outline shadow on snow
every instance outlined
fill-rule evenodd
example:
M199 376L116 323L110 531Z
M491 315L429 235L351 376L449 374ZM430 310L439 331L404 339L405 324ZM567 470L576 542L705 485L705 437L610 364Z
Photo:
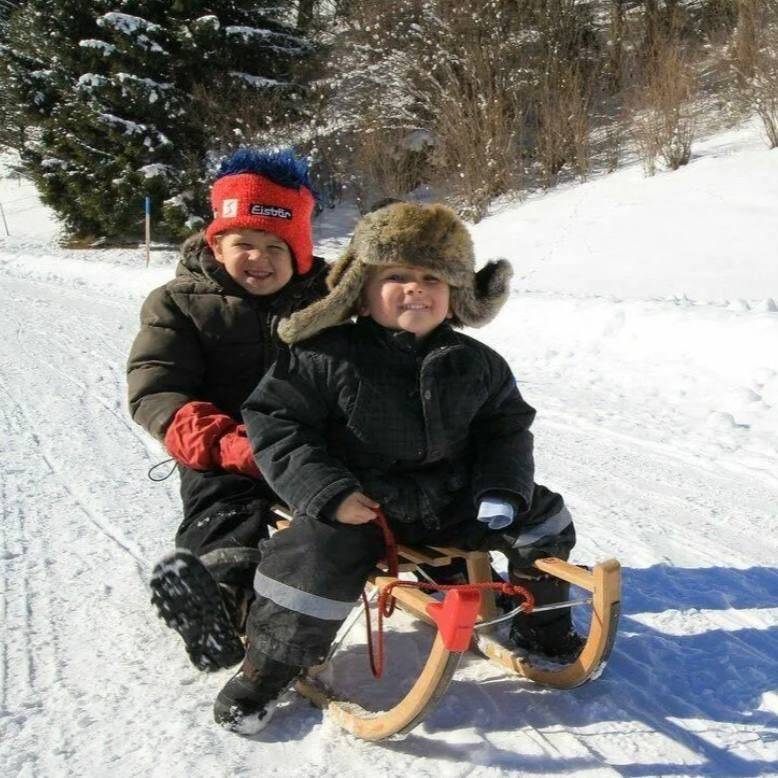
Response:
M638 622L629 614L697 609L726 610L778 607L778 570L767 568L731 569L722 567L687 569L658 565L646 569L624 569L622 615L618 638L606 671L598 681L570 691L546 690L531 683L499 674L483 683L455 679L440 704L424 721L428 734L459 729L472 730L481 736L477 743L449 743L413 732L402 740L385 741L377 746L424 757L523 770L569 771L607 767L626 776L673 775L760 775L775 769L774 762L746 759L702 737L674 720L685 719L748 727L776 725L775 713L758 709L763 694L778 688L778 628L715 629L699 634L670 635ZM344 647L336 656L336 667L346 668L348 697L379 710L393 705L412 681L409 665L420 668L428 650L431 631L420 627L418 634L386 633L387 672L378 687L373 686L363 645ZM649 753L667 753L673 745L687 749L691 763L621 763L609 760L615 738L633 739L637 735L669 740L668 747L653 744ZM525 727L535 731L532 742L544 755L519 754L490 741L490 733L521 732ZM566 730L588 754L567 757L555 743ZM597 738L611 742L605 754L598 748ZM465 658L462 668L477 660Z

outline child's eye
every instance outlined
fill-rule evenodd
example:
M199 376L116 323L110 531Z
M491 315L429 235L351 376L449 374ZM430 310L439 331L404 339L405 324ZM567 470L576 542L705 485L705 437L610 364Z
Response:
M402 282L404 279L403 275L399 273L392 273L386 277L386 281L387 280L395 282Z
M436 277L432 276L425 276L424 281L429 284L436 284L440 282L440 281L441 280Z

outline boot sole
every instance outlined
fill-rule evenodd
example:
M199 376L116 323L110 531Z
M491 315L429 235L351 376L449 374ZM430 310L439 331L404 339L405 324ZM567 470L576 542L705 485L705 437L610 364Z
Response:
M152 592L151 602L168 627L176 631L182 638L191 661L197 669L207 673L231 667L243 660L245 650L225 608L218 585L201 561L189 551L178 549L161 560L154 568L150 585Z

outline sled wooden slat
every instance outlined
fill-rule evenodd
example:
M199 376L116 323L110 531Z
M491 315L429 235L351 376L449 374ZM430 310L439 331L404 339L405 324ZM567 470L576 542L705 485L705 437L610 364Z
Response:
M402 555L398 564L398 572L414 572L418 567L418 563L409 561L403 561ZM378 563L376 570L375 575L385 575L388 571L388 566L384 561Z
M311 679L302 677L296 684L297 691L309 699L318 707L323 709L341 726L356 736L371 741L381 740L392 735L409 731L419 723L444 694L457 667L462 654L449 652L438 633L425 665L413 686L401 701L386 712L369 712L354 703L333 699L327 690Z
M488 556L488 553L483 551L471 551L455 548L457 547L446 547L430 546L429 548L442 554L450 558L462 558L466 560L471 559L475 559Z
M587 569L574 565L557 558L548 558L535 561L534 566L538 569L593 593L595 585L595 580L592 572Z
M481 552L476 556L471 554L466 559L467 572L469 581L474 581L491 582L492 576L491 560L489 554ZM495 618L499 615L496 603L494 591L488 590L481 591L481 602L479 613L480 620L485 621L489 621Z
M410 547L398 544L397 548L398 554L401 558L417 564L424 564L432 566L444 566L450 564L453 560L454 556L450 554L444 554L441 550L424 547Z

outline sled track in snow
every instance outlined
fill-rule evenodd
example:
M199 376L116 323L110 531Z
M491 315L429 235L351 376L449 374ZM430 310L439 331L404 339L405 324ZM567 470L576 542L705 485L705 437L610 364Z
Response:
M4 625L12 639L3 645L3 710L8 719L3 724L4 729L23 728L55 702L69 709L73 704L62 674L64 656L61 646L61 621L55 614L68 612L65 602L50 572L56 544L42 514L28 511L26 499L31 491L38 488L36 481L47 481L45 472L36 479L30 477L34 464L38 440L27 426L22 407L12 401L6 386L0 384L0 396L4 397L1 432L11 464L2 473L3 519L3 555ZM47 746L42 752L28 750L9 754L6 763L13 770L31 769L33 774L44 770L40 762L41 753L65 754L70 750L64 728L53 728L42 733ZM47 484L53 501L57 496L56 484Z
M131 536L139 515L131 506L142 504L141 492L146 489L145 471L136 465L146 453L148 444L134 428L123 410L122 363L116 359L120 349L106 337L105 328L91 325L87 295L57 292L50 305L25 307L45 285L11 283L9 312L0 335L0 432L4 441L1 483L3 497L2 560L4 624L0 762L14 774L51 775L85 775L91 770L84 739L118 717L127 700L127 684L143 675L142 654L132 646L148 644L148 638L136 635L157 628L147 607L147 577L154 557L143 549L143 535ZM103 733L94 740L99 752L115 736ZM135 458L137 474L130 477L124 459ZM42 322L56 319L62 338ZM139 631L131 616L134 611L142 613ZM125 749L117 742L112 749L118 755ZM34 294L23 294L28 286L34 287Z
M21 404L11 396L6 387L0 384L0 390L13 405L17 415L23 420L23 425L19 426L18 431L27 430L26 437L31 449L40 459L40 463L34 463L28 476L32 477L35 471L49 471L45 475L54 479L58 485L72 501L75 509L81 511L101 534L135 559L140 574L145 578L149 571L146 561L142 558L138 549L119 529L99 519L78 496L74 490L68 483L66 477L59 472L54 461L47 455L42 444L40 435ZM100 405L105 406L101 401Z

